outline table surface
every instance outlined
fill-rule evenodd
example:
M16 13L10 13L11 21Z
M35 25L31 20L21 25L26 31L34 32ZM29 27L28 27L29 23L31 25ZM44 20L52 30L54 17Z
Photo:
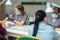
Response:
M21 34L28 35L28 30L30 26L31 25L25 25L21 26L17 26L9 27L6 28L7 32L16 33L17 34ZM55 28L55 31L59 33L60 35L60 28Z
M25 25L21 26L17 26L9 27L6 28L7 32L19 34L25 35L29 35L28 34L29 25Z

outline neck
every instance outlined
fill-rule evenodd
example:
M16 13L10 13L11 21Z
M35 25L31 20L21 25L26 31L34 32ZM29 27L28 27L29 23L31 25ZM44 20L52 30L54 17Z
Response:
M44 24L46 24L46 21L43 21Z

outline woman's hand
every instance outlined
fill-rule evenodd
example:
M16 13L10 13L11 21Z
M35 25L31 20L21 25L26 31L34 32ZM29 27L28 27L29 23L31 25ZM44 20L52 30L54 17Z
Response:
M16 23L16 20L13 21Z

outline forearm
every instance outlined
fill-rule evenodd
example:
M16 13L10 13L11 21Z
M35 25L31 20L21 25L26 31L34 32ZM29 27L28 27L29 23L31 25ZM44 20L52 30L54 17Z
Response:
M6 22L0 21L0 25L1 24L3 28L6 28L5 23Z
M5 19L3 20L2 21L2 22L6 22L8 20Z
M16 21L14 21L15 23L21 26L24 24L24 23Z
M9 17L7 17L3 20L2 21L2 22L6 22L7 21Z

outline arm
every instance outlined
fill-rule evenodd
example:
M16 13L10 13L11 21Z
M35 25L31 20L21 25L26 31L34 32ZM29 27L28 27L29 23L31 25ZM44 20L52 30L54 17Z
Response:
M22 26L25 22L23 21L19 22L19 21L14 20L15 23Z
M7 21L9 17L7 17L3 20L2 21L2 22L6 22Z
M6 22L9 18L13 18L12 14L11 16L10 14L8 18L7 16L3 21L2 19L2 22Z
M25 14L21 21L18 21L14 20L15 23L19 25L22 25L26 22L27 18L27 14L26 16Z
M6 17L4 20L0 21L1 24L3 28L7 27L5 25L6 20L7 21L9 17Z

